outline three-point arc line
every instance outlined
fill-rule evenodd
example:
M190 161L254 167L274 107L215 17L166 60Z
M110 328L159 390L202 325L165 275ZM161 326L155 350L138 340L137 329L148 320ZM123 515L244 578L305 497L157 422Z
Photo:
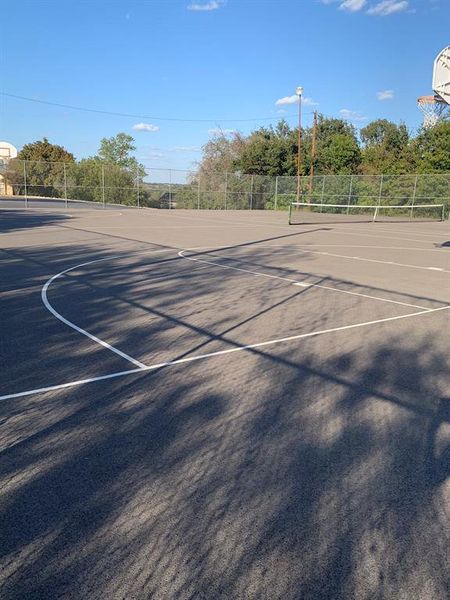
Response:
M213 352L173 360L150 365L145 365L95 336L66 319L52 307L47 297L47 291L52 282L67 273L87 265L116 258L118 257L108 257L82 263L60 272L49 279L42 288L41 297L46 308L57 318L70 327L137 366L136 368L50 386L0 396L0 400L5 400L81 386L87 384L156 370L173 366L221 356L243 351L250 351L254 349L326 334L410 318L449 309L450 305L431 309L423 307L417 312L331 328L244 345ZM212 264L219 267L245 271L247 270L218 264L211 261ZM184 256L181 250L178 256L201 262L210 262ZM406 304L400 302L392 301L382 298L370 297L382 301L393 302L397 304ZM255 272L252 274L285 279L280 277ZM332 291L343 292L350 292L329 287ZM310 285L314 287L326 287L315 284Z

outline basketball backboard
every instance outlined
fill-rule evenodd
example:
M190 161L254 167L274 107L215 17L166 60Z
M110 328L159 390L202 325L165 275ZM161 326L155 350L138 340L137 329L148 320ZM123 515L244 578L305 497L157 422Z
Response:
M4 162L17 157L17 150L13 145L9 143L4 141L0 141L0 161Z
M434 62L433 77L433 89L434 93L447 103L450 104L450 46L448 46L439 53Z

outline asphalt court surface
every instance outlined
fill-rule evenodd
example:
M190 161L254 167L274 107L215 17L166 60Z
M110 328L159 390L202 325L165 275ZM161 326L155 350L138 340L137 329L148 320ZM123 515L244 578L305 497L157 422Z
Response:
M286 214L258 211L190 211L98 209L9 208L0 211L2 332L1 343L2 376L0 386L3 450L2 598L393 598L446 598L449 584L449 404L450 226L445 223L320 223L288 227Z

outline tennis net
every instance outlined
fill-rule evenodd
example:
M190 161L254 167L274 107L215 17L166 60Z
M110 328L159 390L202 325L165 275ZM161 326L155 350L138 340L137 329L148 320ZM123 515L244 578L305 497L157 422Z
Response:
M289 225L325 222L372 222L381 221L385 222L414 221L437 221L444 220L445 214L445 204L437 204L383 205L326 204L302 202L291 202L289 209Z

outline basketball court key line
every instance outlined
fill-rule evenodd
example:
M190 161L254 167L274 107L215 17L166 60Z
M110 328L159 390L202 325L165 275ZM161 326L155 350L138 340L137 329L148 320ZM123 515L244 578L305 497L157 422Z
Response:
M47 291L53 282L62 276L81 267L100 262L120 257L112 256L82 263L64 270L50 278L44 285L41 292L41 297L45 306L57 319L76 331L87 337L105 348L111 351L142 369L146 366L142 363L92 334L67 319L54 309L47 297Z
M345 330L353 329L425 315L436 312L449 309L450 305L433 309L370 321L343 326L265 341L214 352L164 362L139 368L89 378L16 393L0 396L0 400L7 400L42 393L60 390L92 383L160 369L181 364L212 358L229 354L273 345Z
M220 268L240 271L252 274L252 275L276 279L289 282L300 287L314 287L324 289L335 292L361 297L373 300L405 306L414 308L418 308L427 311L434 310L427 307L384 298L337 288L320 284L309 283L283 277L231 266L227 265L222 265L216 262L185 256L184 251L180 251L178 254L185 259L210 264ZM228 260L233 260L233 258L228 258Z

